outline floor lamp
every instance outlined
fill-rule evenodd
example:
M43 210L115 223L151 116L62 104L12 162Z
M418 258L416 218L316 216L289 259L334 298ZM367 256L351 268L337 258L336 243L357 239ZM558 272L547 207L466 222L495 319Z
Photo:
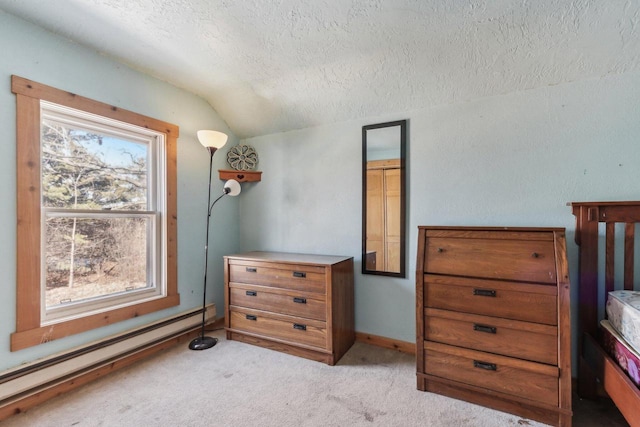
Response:
M205 257L202 312L201 331L200 336L192 340L189 344L190 350L204 350L214 346L219 342L217 338L205 336L206 306L206 296L208 261L209 227L212 209L216 202L226 195L237 196L241 190L241 186L237 181L232 179L227 181L224 186L222 194L211 203L211 195L212 165L214 153L226 143L227 139L227 135L221 132L206 130L197 131L198 138L201 144L209 151L210 155L208 190L206 230Z

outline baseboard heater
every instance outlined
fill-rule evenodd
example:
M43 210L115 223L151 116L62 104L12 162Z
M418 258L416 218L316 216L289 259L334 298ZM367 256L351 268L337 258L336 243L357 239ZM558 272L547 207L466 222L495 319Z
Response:
M55 386L76 376L82 375L110 364L144 350L149 347L177 337L199 328L202 321L202 308L170 317L99 341L10 370L0 374L0 408L39 392ZM205 316L207 323L213 321L216 315L215 306L212 304L207 306Z

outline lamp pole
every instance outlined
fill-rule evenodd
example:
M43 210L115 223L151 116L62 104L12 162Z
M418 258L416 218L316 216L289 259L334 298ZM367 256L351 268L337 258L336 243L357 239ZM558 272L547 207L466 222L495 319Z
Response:
M192 340L189 344L190 350L204 350L214 346L219 342L217 338L205 336L206 310L206 298L208 259L209 233L211 212L216 202L226 195L237 196L241 191L241 185L235 180L231 179L226 182L223 188L223 193L211 203L211 192L213 165L213 157L218 148L224 146L228 139L227 135L221 132L209 130L199 130L197 135L200 142L210 153L209 173L207 207L206 231L205 252L204 272L203 289L202 312L201 329L200 336Z
M202 311L201 332L200 336L194 339L190 342L189 347L192 350L204 350L212 347L216 345L219 339L205 336L206 308L206 295L207 281L208 259L209 228L211 212L214 204L227 193L226 191L211 204L211 189L213 156L216 150L216 147L207 147L210 154L209 176L208 187L207 209L206 230L205 253L204 272L203 295Z

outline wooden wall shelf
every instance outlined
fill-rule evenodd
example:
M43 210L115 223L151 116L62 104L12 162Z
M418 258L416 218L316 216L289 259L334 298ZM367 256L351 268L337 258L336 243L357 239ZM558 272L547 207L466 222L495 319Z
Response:
M248 171L226 170L219 170L219 178L222 180L234 179L239 182L257 182L261 181L261 176L262 172L258 171Z

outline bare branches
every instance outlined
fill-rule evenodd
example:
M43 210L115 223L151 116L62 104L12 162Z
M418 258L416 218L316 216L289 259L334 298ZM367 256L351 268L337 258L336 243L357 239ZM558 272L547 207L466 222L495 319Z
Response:
M44 206L74 210L78 209L102 212L111 210L126 211L147 210L147 160L127 149L140 144L121 140L108 139L100 135L82 130L43 121L42 132L42 169ZM46 243L47 287L51 289L62 286L73 288L76 281L95 281L105 277L123 284L122 292L134 282L146 285L146 253L147 225L144 219L127 217L100 219L79 216L47 218ZM104 148L114 148L108 145L117 146L106 154ZM64 299L74 299L69 295ZM97 293L103 292L98 288Z

